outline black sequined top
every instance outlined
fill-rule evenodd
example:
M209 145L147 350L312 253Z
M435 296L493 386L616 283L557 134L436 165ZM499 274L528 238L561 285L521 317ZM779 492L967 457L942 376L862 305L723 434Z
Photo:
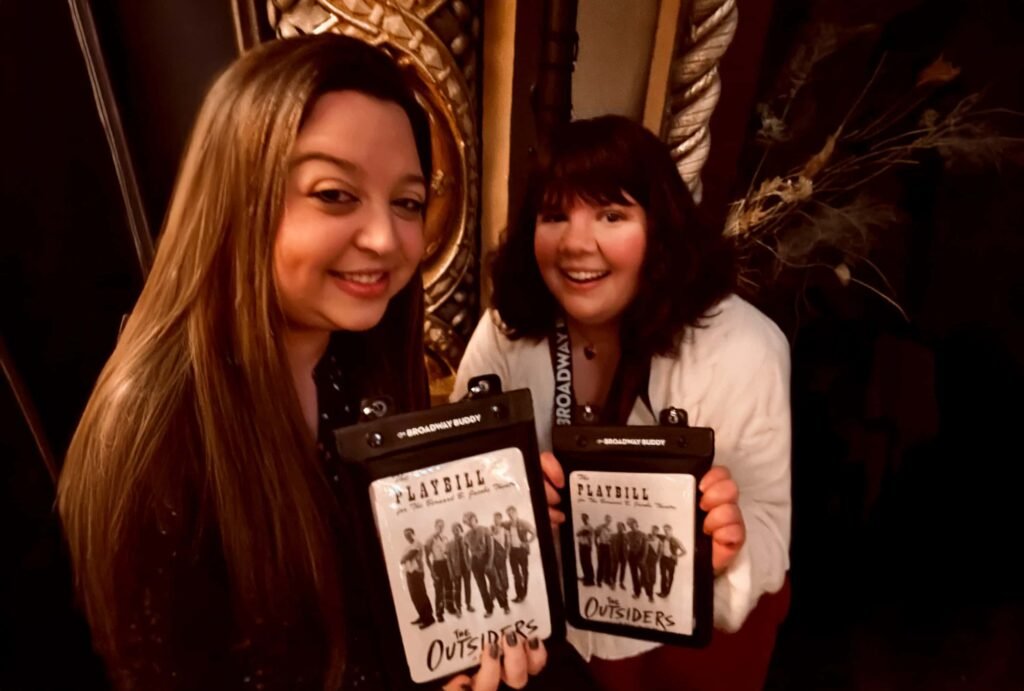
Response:
M324 643L317 627L294 624L262 624L251 637L240 636L232 619L226 569L217 543L206 537L196 549L188 526L172 506L155 507L156 533L142 545L139 608L127 634L120 668L110 670L116 687L149 691L174 690L321 691ZM342 689L372 691L386 688L381 671L382 658L373 643L372 614L361 580L363 570L344 562L351 559L351 545L340 544L344 537L358 532L349 508L353 490L334 450L332 430L356 422L358 401L345 385L341 368L330 349L314 370L319 414L318 448L325 472L339 502L341 519L338 531L346 622L349 631Z
M352 396L352 387L346 386L341 368L334 355L329 352L314 370L317 389L319 418L317 447L341 509L343 535L355 535L362 527L350 524L358 520L353 512L347 509L353 505L353 489L341 467L341 460L337 455L333 433L336 429L355 423L358 418L358 400ZM363 569L346 567L343 553L340 571L344 580L344 594L349 636L343 689L364 690L385 688L380 672L381 658L375 649L372 634L372 611L360 579Z

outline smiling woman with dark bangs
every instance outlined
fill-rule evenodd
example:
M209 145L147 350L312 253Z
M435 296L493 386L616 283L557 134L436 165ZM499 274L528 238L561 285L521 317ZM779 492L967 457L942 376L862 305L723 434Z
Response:
M619 229L607 238L622 243L621 229L642 220L645 230L640 240L642 280L637 282L635 297L621 296L628 304L617 316L622 350L639 358L672 352L684 327L696 325L708 310L734 289L735 273L731 248L718 231L703 220L661 143L647 131L622 118L608 117L573 123L552 137L553 148L542 154L537 169L531 175L525 202L493 263L493 303L512 337L544 338L549 334L554 317L562 311L555 288L543 275L543 258L535 258L535 243L558 235L572 208L588 207L602 217L602 225ZM565 265L586 264L578 252L565 255ZM584 289L588 282L582 277L564 277Z
M549 345L558 328L565 328L571 342L572 407L590 405L604 424L656 424L656 412L671 406L688 410L691 424L716 430L716 465L700 480L701 505L708 513L702 529L711 536L715 586L715 624L720 630L741 633L735 639L716 634L710 647L697 652L571 629L570 638L606 689L712 688L751 689L761 686L780 615L754 609L762 595L781 590L788 567L790 484L789 353L786 339L769 319L733 293L736 272L732 249L717 227L702 219L664 144L638 124L615 115L570 123L553 133L531 174L525 200L494 259L492 309L477 326L459 370L454 390L463 391L470 376L498 373L506 387L532 390L540 449L549 453L556 406L553 355ZM550 453L542 454L553 521L563 521L555 488L565 483L560 465ZM731 670L752 668L744 677Z

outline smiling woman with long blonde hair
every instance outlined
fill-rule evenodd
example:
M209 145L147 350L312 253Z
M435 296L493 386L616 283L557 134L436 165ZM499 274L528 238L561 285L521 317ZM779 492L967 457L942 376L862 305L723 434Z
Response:
M384 684L369 636L372 614L359 597L358 567L342 563L339 540L355 531L344 508L350 489L328 442L331 429L353 421L359 398L385 392L405 411L427 405L422 346L422 285L418 267L423 251L423 214L431 168L429 123L393 62L378 50L338 35L271 42L241 57L212 87L192 132L149 278L93 392L71 444L59 485L59 503L80 596L96 643L118 688L373 688ZM494 654L476 678L454 681L495 688L500 675L522 680L543 665L543 651L522 646L507 650L504 669Z

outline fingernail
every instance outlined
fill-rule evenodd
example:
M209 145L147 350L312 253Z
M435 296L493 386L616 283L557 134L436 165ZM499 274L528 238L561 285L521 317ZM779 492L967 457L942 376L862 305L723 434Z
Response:
M535 650L539 649L540 643L539 638L534 637L528 640L528 645L530 649Z
M463 683L460 687L462 691L473 691L473 689L471 685Z
M510 646L515 646L517 642L516 632L510 632L506 634L506 640Z
M490 656L495 660L499 659L500 654L500 650L497 640L491 643L489 650Z

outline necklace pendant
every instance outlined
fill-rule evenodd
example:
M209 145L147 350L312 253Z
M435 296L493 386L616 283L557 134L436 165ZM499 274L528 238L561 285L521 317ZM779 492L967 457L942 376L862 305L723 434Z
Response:
M587 344L583 346L583 351L584 357L588 360L593 360L597 355L596 350L592 344Z

